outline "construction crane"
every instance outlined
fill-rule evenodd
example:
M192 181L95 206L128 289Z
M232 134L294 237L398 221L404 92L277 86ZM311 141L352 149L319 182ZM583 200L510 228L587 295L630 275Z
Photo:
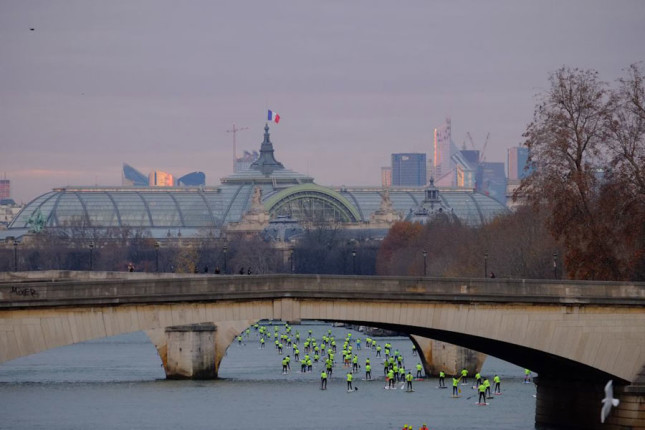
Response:
M490 132L488 132L483 146L482 145L482 149L480 153L480 160L479 162L481 163L485 161L485 153L488 142L489 142Z
M484 143L480 151L479 152L479 161L477 162L481 163L485 161L485 153L487 145L489 140L490 134L490 132L488 132ZM469 131L466 132L467 136L471 146L474 151L476 149L473 138L472 137Z
M471 147L474 151L475 149L475 147L474 142L471 135L469 131L467 131L467 136L470 142Z
M233 135L233 170L235 173L235 166L237 158L236 151L236 136L237 132L250 129L247 127L237 128L235 123L233 123L233 125L232 129L228 130L225 131L228 133L232 133Z

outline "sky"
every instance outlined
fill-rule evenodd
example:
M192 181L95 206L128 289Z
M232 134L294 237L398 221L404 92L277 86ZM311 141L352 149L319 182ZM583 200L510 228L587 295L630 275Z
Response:
M269 109L279 113L282 119L269 130L277 159L290 169L314 177L316 183L329 186L380 186L380 167L389 165L392 152L431 152L433 129L451 117L453 141L461 148L469 132L479 150L489 134L485 160L505 162L508 148L520 145L540 93L548 89L548 76L562 66L597 70L603 80L613 84L630 64L645 61L645 1L563 0L429 0L229 1L207 0L0 0L0 178L11 179L12 199L25 203L53 188L68 185L120 185L123 162L147 174L157 168L179 177L193 171L204 171L208 186L217 186L233 169L233 124L244 129L236 134L238 157L243 150L259 150Z

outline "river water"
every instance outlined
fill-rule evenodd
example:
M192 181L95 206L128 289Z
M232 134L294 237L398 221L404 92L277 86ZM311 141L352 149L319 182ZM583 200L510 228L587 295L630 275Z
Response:
M256 334L253 330L241 345L236 341L229 348L221 364L218 381L166 381L157 352L144 333L138 332L63 347L0 364L0 429L96 430L119 429L278 429L282 430L337 429L401 429L406 423L417 429L425 422L430 429L458 430L475 429L534 429L535 385L523 383L524 369L492 357L487 358L482 374L491 378L496 373L502 378L502 394L489 401L489 406L476 406L477 394L470 386L461 385L461 398L451 398L451 389L438 389L437 379L431 378L413 382L414 393L402 389L386 390L381 358L375 358L376 352L364 349L357 351L362 365L367 357L371 358L375 381L364 381L363 370L354 377L355 392L346 391L346 369L338 362L326 390L320 390L320 373L323 363L314 363L313 373L300 373L298 363L292 363L291 372L283 376L280 356L269 340L265 349L260 349ZM292 326L292 335L297 330L304 339L309 329L318 340L331 329L340 347L349 329L320 323ZM407 369L415 369L418 359L412 353L412 344L407 337L376 338L381 346L388 341L404 355ZM351 330L353 338L365 339L365 335Z

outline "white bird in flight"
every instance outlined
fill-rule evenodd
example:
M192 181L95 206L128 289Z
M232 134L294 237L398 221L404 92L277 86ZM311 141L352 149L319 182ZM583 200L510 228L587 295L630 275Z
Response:
M613 397L613 387L612 380L609 380L604 389L605 393L605 398L602 399L601 418L601 423L605 423L604 422L610 411L612 406L617 407L619 404L619 400Z

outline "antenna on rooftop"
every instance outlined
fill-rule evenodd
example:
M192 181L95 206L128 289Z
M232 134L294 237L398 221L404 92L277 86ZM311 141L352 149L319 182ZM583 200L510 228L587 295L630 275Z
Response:
M237 132L250 129L247 127L237 128L235 123L233 123L233 125L232 129L228 130L226 130L228 134L229 133L233 133L233 170L235 173L235 164L237 159L236 150L236 136Z

